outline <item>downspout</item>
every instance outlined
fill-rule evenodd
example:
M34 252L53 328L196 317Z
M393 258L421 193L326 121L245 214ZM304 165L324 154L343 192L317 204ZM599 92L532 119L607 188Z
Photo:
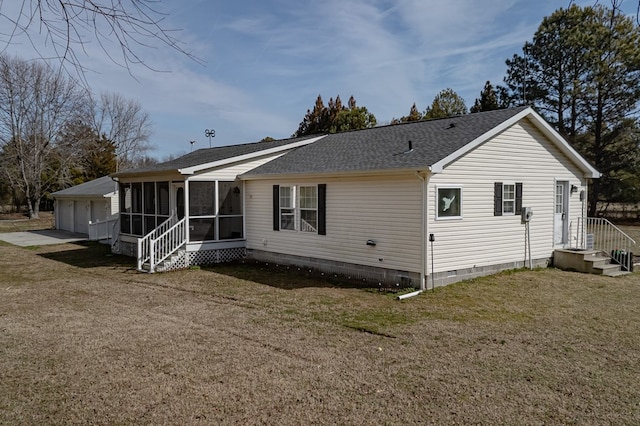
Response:
M426 179L421 175L419 171L415 171L415 175L420 180L421 192L421 215L420 238L421 239L420 250L421 265L420 272L420 288L416 291L398 296L398 300L406 299L418 295L426 290L425 282L426 280L426 239L426 197L425 193L426 189Z

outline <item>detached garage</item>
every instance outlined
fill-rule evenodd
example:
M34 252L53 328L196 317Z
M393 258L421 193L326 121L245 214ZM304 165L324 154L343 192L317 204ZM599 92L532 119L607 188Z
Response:
M118 213L118 201L117 184L108 175L85 183L56 192L52 194L55 201L54 208L56 229L85 234L89 233L88 226L89 222L102 221Z

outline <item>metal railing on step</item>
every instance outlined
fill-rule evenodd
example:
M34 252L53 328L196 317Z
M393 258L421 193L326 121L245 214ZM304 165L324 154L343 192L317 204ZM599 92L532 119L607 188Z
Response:
M596 218L588 217L586 218L578 218L575 222L575 230L571 231L572 238L571 247L579 249L591 249L601 251L611 258L614 262L620 264L626 271L631 271L633 266L632 251L637 243L632 238L623 231L608 220L604 218Z

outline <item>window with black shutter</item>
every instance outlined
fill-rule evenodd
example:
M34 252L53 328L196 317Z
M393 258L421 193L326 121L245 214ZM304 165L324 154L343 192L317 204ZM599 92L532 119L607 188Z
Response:
M511 215L521 214L522 209L522 203L523 183L514 183L494 182L494 216Z

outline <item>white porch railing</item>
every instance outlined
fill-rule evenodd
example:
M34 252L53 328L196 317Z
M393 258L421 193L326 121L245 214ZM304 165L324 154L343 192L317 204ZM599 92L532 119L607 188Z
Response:
M119 215L117 214L112 216L111 216L105 220L89 221L88 231L89 235L89 240L92 241L106 240L113 241L114 235L118 235L116 228L118 223Z
M631 270L633 261L632 256L632 250L636 243L632 238L605 218L579 218L572 223L572 228L575 221L575 230L571 229L571 244L572 248L583 249L592 249L604 252L608 256L615 262L620 264L627 272Z
M144 264L148 263L149 267L148 271L153 273L160 262L162 262L186 243L186 219L184 218L176 222L176 218L173 216L164 222L154 230L137 241L137 269L142 272Z

